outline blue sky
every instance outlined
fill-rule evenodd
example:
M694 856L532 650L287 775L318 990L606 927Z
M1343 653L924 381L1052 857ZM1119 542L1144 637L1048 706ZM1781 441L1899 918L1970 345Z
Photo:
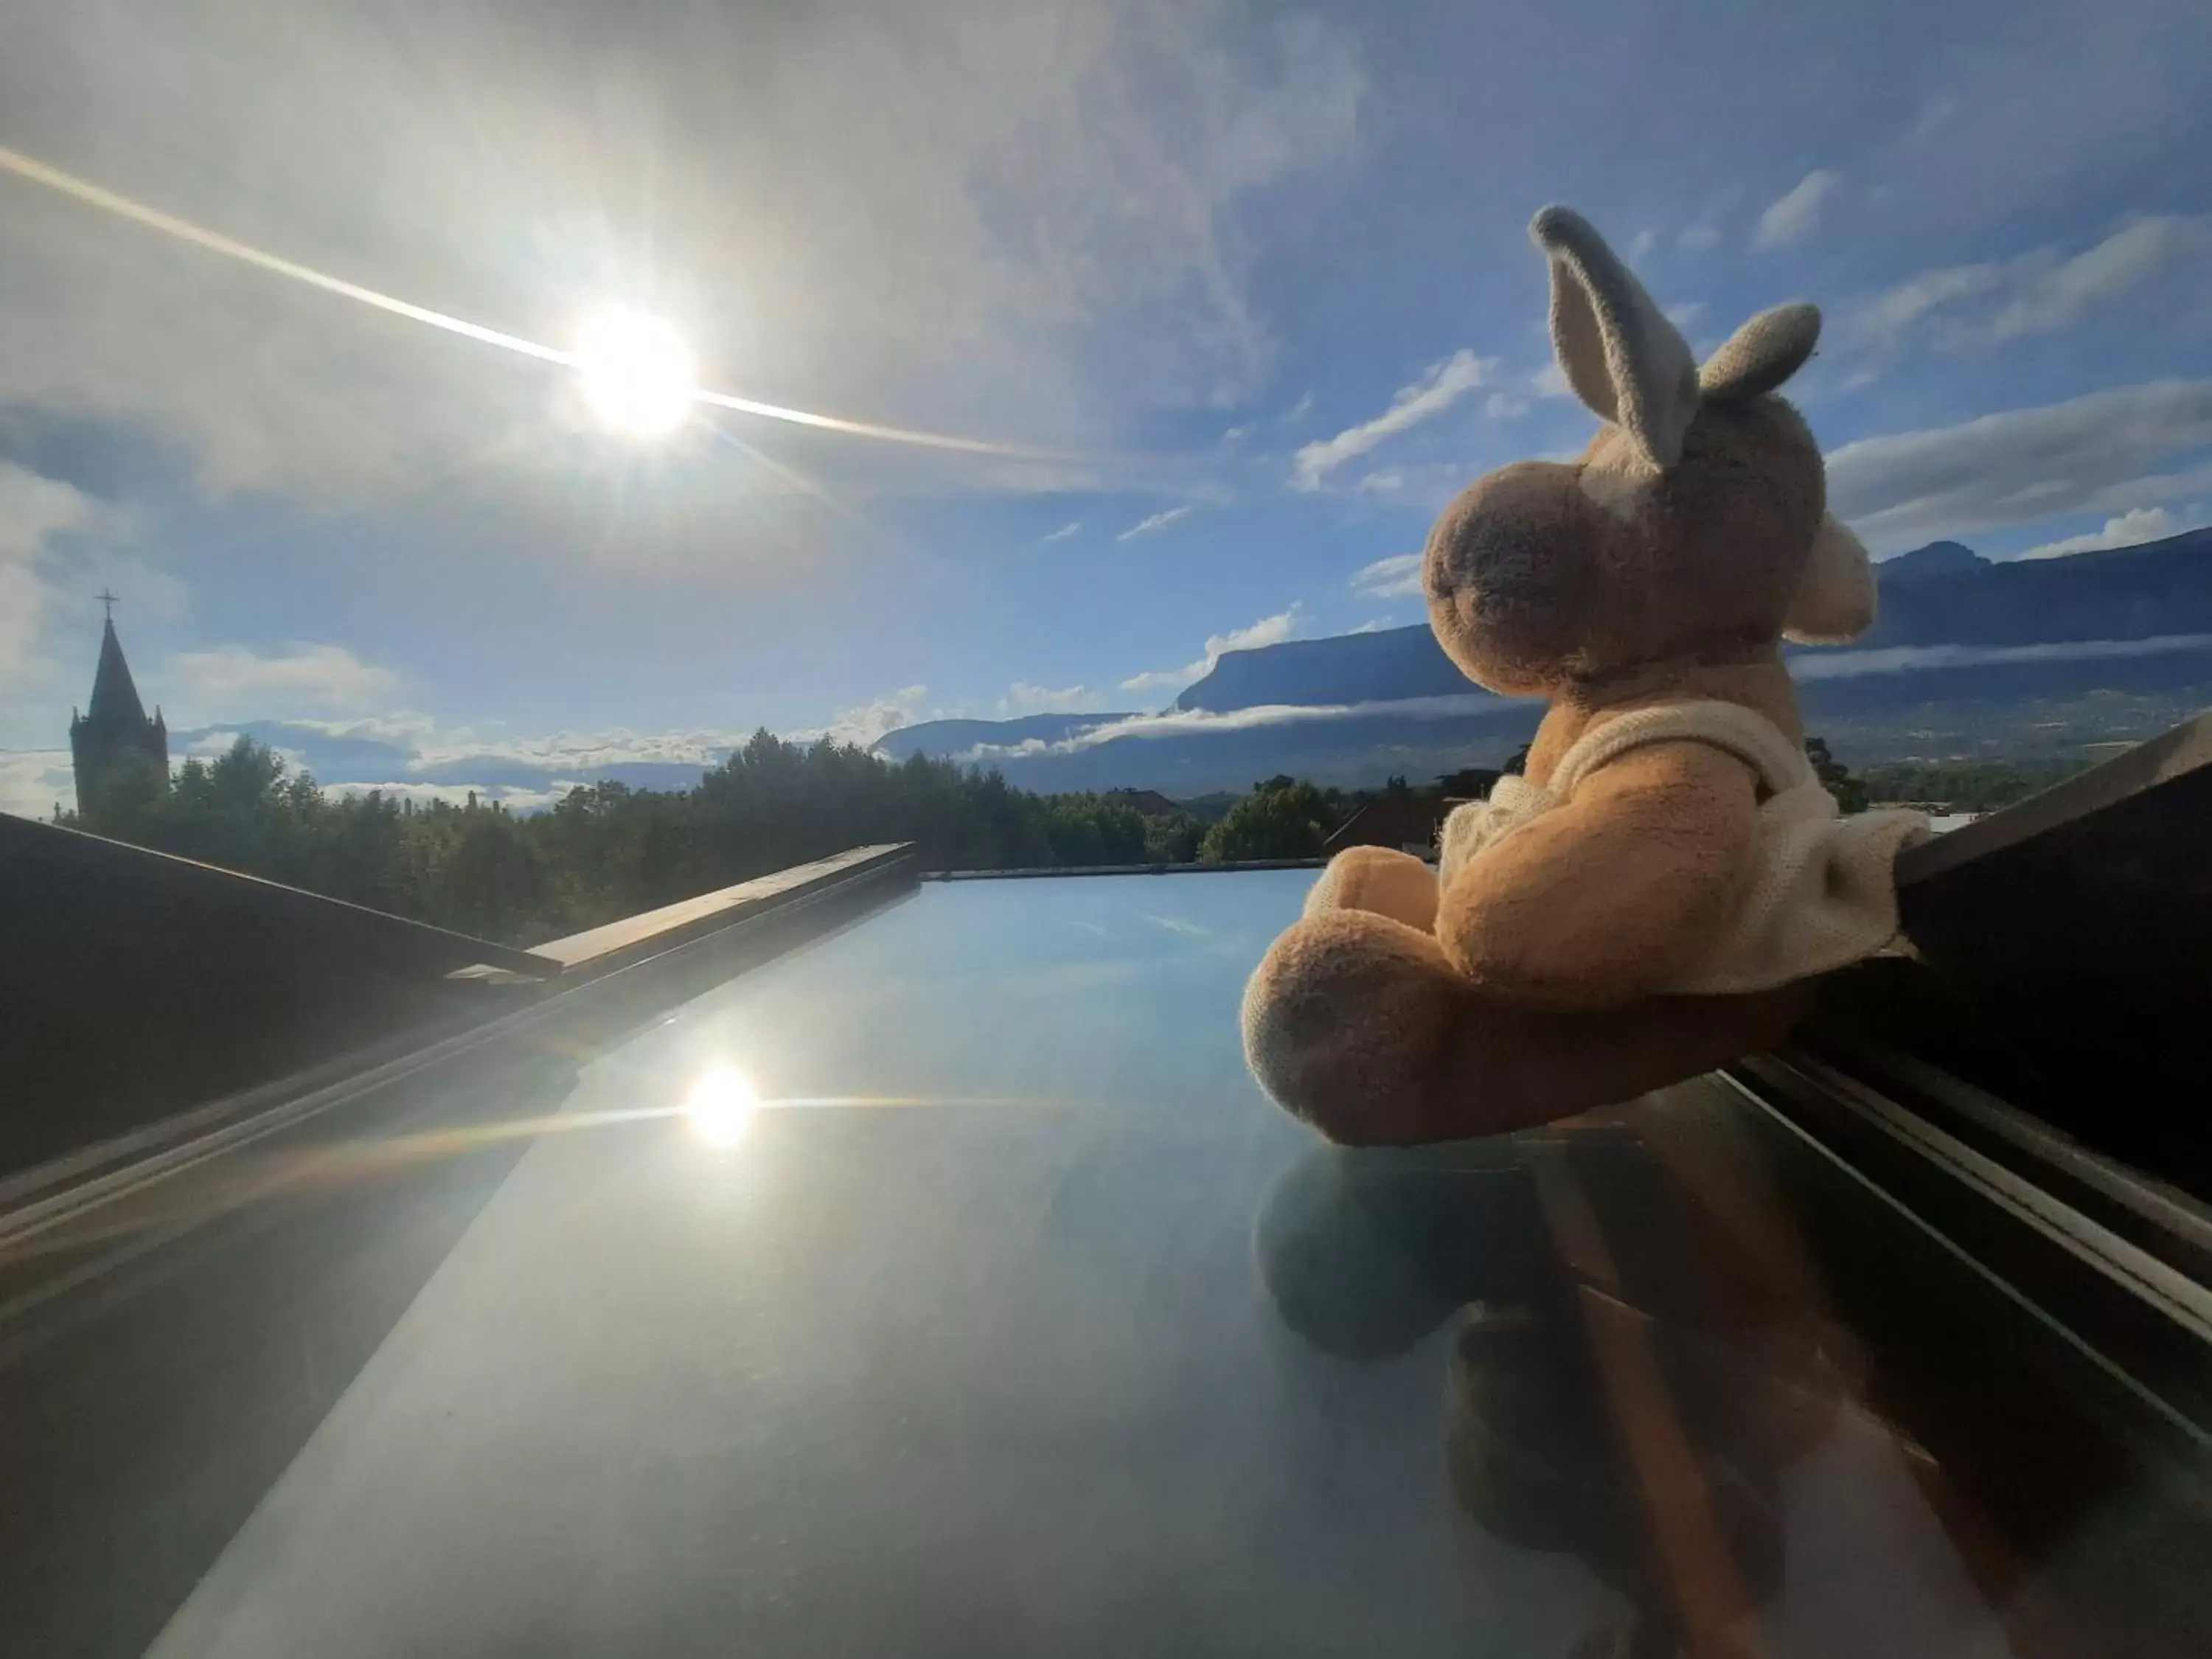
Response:
M776 403L1054 451L1045 462L903 449L720 412L651 447L597 429L563 369L416 325L223 258L10 176L0 185L0 807L37 811L67 792L65 720L88 686L106 582L143 691L183 730L281 720L357 746L307 754L327 781L450 789L482 777L704 757L757 726L864 736L929 714L1156 707L1234 644L1419 620L1400 564L1455 489L1502 461L1577 447L1592 422L1547 373L1543 269L1523 227L1546 201L1574 204L1607 232L1702 349L1765 305L1809 297L1827 313L1822 354L1792 388L1832 457L1832 500L1881 553L1953 534L1996 556L2155 537L2212 519L2212 15L2196 3L1302 7L1129 0L632 6L295 8L278 23L231 6L84 0L13 20L0 79L0 144L301 264L524 337L561 343L606 299L646 306L684 331L708 386Z

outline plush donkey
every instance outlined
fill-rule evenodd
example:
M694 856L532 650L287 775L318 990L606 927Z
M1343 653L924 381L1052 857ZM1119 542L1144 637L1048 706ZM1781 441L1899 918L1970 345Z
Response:
M1813 353L1820 319L1812 305L1784 305L1752 318L1703 368L1627 269L1580 216L1555 206L1537 215L1531 234L1550 262L1553 345L1570 386L1604 423L1574 463L1515 462L1476 481L1444 511L1426 543L1421 579L1437 639L1468 677L1495 692L1548 698L1525 770L1445 821L1439 869L1395 850L1352 848L1334 860L1248 985L1242 1023L1249 1064L1273 1098L1336 1140L1354 1144L1433 1141L1511 1130L1635 1097L1778 1042L1801 1010L1808 978L1877 951L1897 934L1894 855L1927 830L1917 814L1879 811L1844 817L1810 768L1781 641L1843 642L1872 623L1876 589L1865 549L1826 511L1823 461L1806 424L1776 392Z

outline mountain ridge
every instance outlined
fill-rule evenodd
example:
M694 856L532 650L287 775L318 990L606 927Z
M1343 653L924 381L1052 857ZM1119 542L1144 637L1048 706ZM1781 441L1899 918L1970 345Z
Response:
M2022 755L2136 740L2212 702L2212 527L2147 544L2034 561L1991 561L1958 543L1933 543L1876 566L1883 601L1875 627L1855 647L1790 648L1806 720L1852 763L1956 754ZM1239 787L1281 771L1342 784L1375 783L1391 774L1416 777L1501 761L1533 731L1541 703L1494 696L1469 683L1422 625L1229 651L1161 715L1132 717L1125 732L1102 733L1112 715L1030 716L1018 722L931 722L900 729L877 745L881 753L956 755L1000 768L1012 783L1044 790L1139 787L1188 793Z
M2212 632L2212 526L2146 544L2041 560L1991 561L1954 542L1934 542L1875 566L1881 599L1875 626L1850 648L1867 650L1906 646L2012 647ZM1345 705L1474 690L1423 624L1407 628L1294 641L1223 653L1212 671L1182 694L1176 707L1222 713L1264 704Z

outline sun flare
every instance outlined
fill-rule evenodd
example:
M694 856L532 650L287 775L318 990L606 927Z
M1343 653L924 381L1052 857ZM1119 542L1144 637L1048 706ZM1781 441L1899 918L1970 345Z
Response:
M611 429L640 439L665 435L684 422L698 392L691 355L678 335L663 320L630 308L611 307L590 315L579 331L574 358L586 401L596 416Z

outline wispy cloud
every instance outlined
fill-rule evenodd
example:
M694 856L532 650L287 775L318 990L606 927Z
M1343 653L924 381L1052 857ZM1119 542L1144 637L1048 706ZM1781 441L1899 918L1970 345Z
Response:
M981 744L954 757L965 763L982 763L1030 756L1079 752L1109 742L1154 739L1308 723L1324 723L1376 718L1443 720L1527 707L1526 703L1472 690L1465 694L1333 705L1262 705L1222 712L1198 709L1174 709L1108 722L1053 742L1033 739L1013 744Z
M1116 543L1126 543L1137 538L1156 533L1190 516L1196 509L1193 504L1183 504L1148 516L1119 533L1115 538Z
M2008 260L1943 267L1925 270L1874 296L1845 316L1845 340L1869 349L1894 349L1923 328L1937 348L1953 350L1986 346L2068 328L2093 312L2118 301L2168 271L2199 267L2212 275L2212 220L2168 216L2136 219L2086 250L2069 256L2049 246Z
M1079 532L1083 526L1079 521L1071 521L1040 538L1039 545L1047 545L1070 539Z
M2101 530L2041 544L2015 556L2024 559L2054 557L2081 552L2127 547L2179 534L2191 527L2189 522L2160 507L2135 507L2108 520Z
M1842 180L1840 173L1819 168L1810 173L1765 210L1759 219L1752 240L1755 249L1770 250L1796 245L1809 238L1818 228L1824 208Z
M1385 599L1419 596L1422 591L1420 575L1423 556L1416 553L1387 556L1362 567L1350 578L1350 586L1370 598Z
M1873 544L1886 550L1936 537L2085 513L2112 513L2198 496L2212 483L2212 379L2161 381L2101 392L2063 402L1994 414L1954 426L1867 439L1845 445L1827 457L1830 504ZM2154 470L2178 458L2199 458L2170 473Z
M1467 394L1481 386L1496 368L1496 360L1480 358L1470 349L1463 349L1433 364L1416 380L1397 390L1383 413L1328 439L1302 446L1293 458L1292 483L1301 490L1316 490L1330 471L1346 461L1367 453L1388 439L1443 413Z
M1644 260L1656 249L1659 238L1656 230L1647 228L1636 233L1628 245L1627 256L1632 264Z
M1211 672L1224 653L1276 644L1289 637L1302 624L1302 605L1295 603L1287 609L1238 629L1208 636L1201 658L1179 669L1145 672L1121 682L1121 690L1139 693L1178 692Z
M2166 268L2185 260L2212 260L2212 224L2202 219L2168 216L2139 219L2082 253L2047 266L2037 263L1991 324L1991 334L1997 341L2065 328L2090 309L2121 299Z
M1303 421L1311 411L1315 404L1315 393L1308 389L1278 416L1279 423L1288 426Z
M2212 644L2212 635L2197 634L2121 641L2106 640L2067 641L2003 647L1949 645L1886 647L1832 653L1808 653L1792 657L1791 675L1802 680L1831 679L1949 668L2020 663L2124 659L2202 650Z

